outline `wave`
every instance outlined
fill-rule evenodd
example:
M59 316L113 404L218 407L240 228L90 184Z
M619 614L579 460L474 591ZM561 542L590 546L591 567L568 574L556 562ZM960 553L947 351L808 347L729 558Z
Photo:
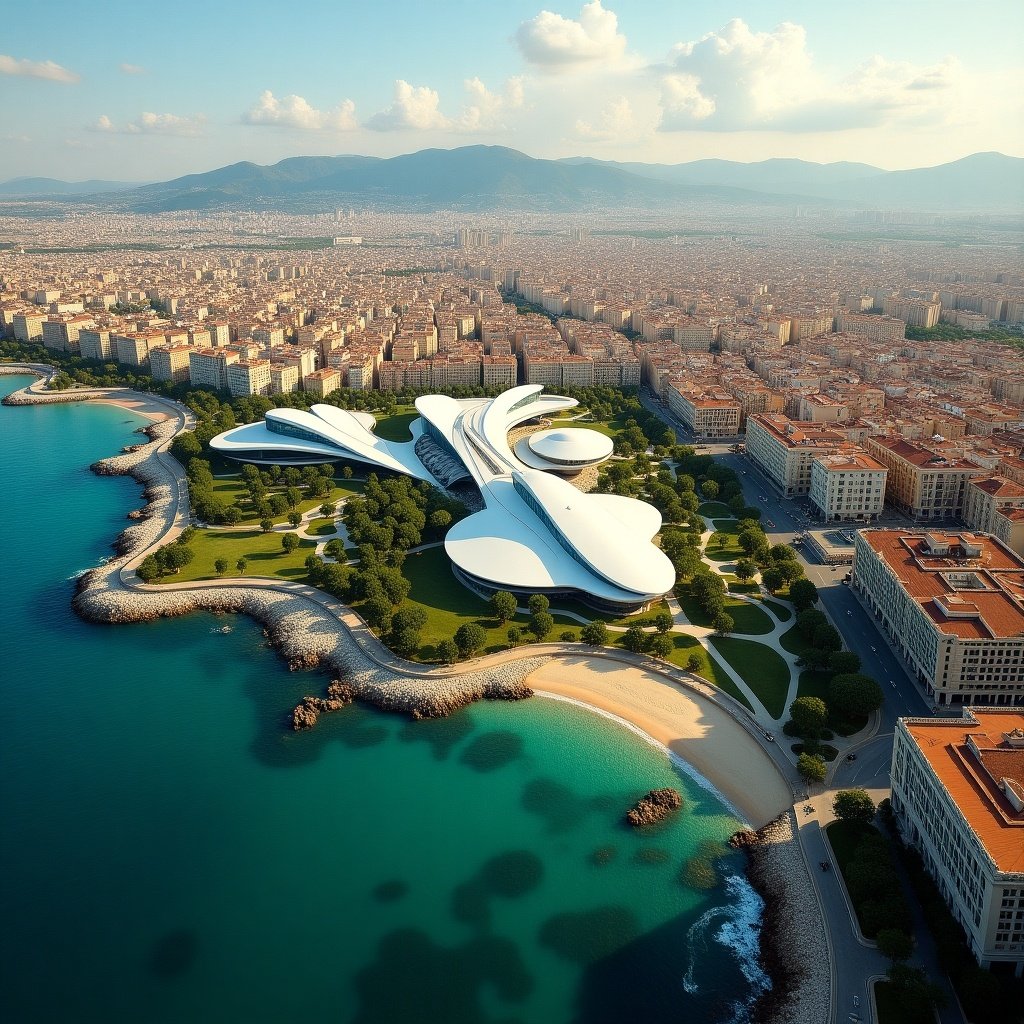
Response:
M760 926L765 903L743 875L727 875L723 883L730 900L727 905L709 908L690 928L688 934L689 963L681 984L688 994L697 994L701 989L695 978L698 955L707 949L712 941L730 951L749 987L745 999L732 1001L729 1024L746 1024L750 1018L750 1012L757 999L772 987L772 980L762 967L760 959ZM715 931L711 927L723 918Z

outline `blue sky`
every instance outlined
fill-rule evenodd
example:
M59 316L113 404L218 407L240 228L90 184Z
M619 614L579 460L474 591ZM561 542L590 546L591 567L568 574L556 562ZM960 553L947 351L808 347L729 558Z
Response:
M116 0L97 8L80 0L39 0L6 10L0 47L0 180L20 175L155 181L244 159L265 163L300 154L362 153L385 156L435 146L500 143L540 157L589 155L606 159L674 162L711 157L744 160L790 157L821 161L858 160L892 168L942 163L984 149L1024 156L1024 69L1017 53L1024 34L1024 4L1003 0L972 3L861 0L857 5L821 2L599 0L417 3L401 0L378 6L341 0L294 5L253 0L244 5L186 0L157 11Z

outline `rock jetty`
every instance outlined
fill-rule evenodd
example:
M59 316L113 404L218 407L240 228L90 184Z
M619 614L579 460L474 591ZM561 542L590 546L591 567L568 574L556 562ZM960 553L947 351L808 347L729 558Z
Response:
M797 840L795 815L790 809L755 833L738 833L756 836L756 842L743 842L749 857L748 878L765 903L761 932L761 964L773 981L772 988L762 995L754 1007L751 1018L752 1024L825 1024L829 1020L831 977L828 944L816 894Z
M681 794L673 788L663 788L650 791L626 812L626 821L635 828L650 826L664 820L682 807L683 802Z

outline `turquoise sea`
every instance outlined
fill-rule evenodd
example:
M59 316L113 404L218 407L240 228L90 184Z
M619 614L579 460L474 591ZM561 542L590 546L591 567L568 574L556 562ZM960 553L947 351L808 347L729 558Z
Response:
M94 477L87 465L133 441L140 420L121 409L99 406L0 408L0 550L3 554L3 625L0 654L0 1021L15 1022L351 1022L355 1024L578 1024L740 1021L763 980L755 959L760 902L742 877L742 855L727 853L712 890L692 889L680 872L702 843L723 843L739 824L718 798L673 766L664 752L615 722L557 700L478 704L446 720L418 724L357 706L323 719L312 733L293 734L284 717L304 693L322 693L324 677L289 672L249 619L202 616L120 628L87 625L69 610L77 574L105 557L141 490L131 479ZM621 824L624 810L648 788L666 785L685 791L687 813L655 833L639 836ZM0 378L3 395L28 381Z

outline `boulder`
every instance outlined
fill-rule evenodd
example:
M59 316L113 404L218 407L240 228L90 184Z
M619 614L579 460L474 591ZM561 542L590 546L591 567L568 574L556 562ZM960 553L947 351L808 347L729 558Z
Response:
M663 788L650 791L633 806L626 814L626 820L632 827L645 827L660 822L682 807L683 802L681 794L673 788Z

